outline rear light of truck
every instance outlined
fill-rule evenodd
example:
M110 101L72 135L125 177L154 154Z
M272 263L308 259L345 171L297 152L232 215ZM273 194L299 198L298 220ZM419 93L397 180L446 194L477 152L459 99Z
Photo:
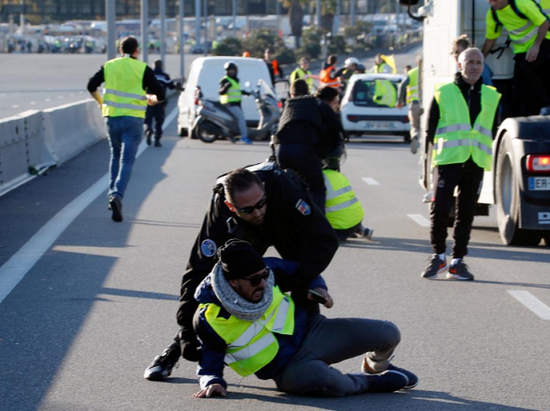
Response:
M550 155L527 155L527 171L535 173L546 173L550 172Z

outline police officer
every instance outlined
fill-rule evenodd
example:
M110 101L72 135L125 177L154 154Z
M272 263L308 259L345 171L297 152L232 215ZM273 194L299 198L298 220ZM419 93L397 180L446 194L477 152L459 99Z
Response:
M413 154L416 154L419 146L420 118L422 111L420 102L419 81L419 68L418 66L407 71L405 80L399 86L397 107L401 108L404 104L408 104L408 116L411 127L410 134L410 149ZM417 59L418 64L421 59Z
M109 208L112 212L112 219L117 222L122 222L122 201L130 178L138 147L143 135L143 126L147 106L156 104L165 98L164 90L155 77L152 69L146 63L136 60L139 56L138 41L133 37L126 37L120 43L120 51L123 56L109 61L89 80L87 89L100 106L104 117L106 117L107 130L111 149L110 167ZM105 81L105 93L103 98L97 89Z
M437 167L437 179L434 183L434 198L431 211L431 242L434 253L428 266L422 273L422 278L435 279L440 274L447 272L447 279L475 280L462 258L466 255L475 211L481 188L484 170L490 171L492 164L492 146L494 122L500 98L500 94L492 87L483 84L481 77L484 61L483 55L478 48L469 48L459 55L459 71L455 77L455 82L436 87L428 118L427 141L434 143L433 165ZM454 245L452 253L453 258L449 268L445 257L447 230L447 221L451 207L455 205L454 188L458 186L458 194L454 227Z
M199 234L194 244L188 264L182 280L180 304L177 319L181 328L174 343L153 361L144 374L145 379L158 380L167 378L181 355L189 361L199 361L200 354L192 323L198 304L194 297L197 286L211 271L217 261L216 250L230 239L237 238L249 241L262 256L272 245L288 265L296 269L296 274L284 286L293 292L293 300L311 312L318 312L318 305L307 301L307 287L311 281L326 269L339 246L333 230L323 214L312 204L309 191L291 169L284 171L272 162L266 162L232 172L219 178Z
M550 22L546 13L550 13L550 0L541 0L540 5L532 0L488 0L491 6L486 15L486 39L482 49L484 56L487 56L501 35L502 27L506 28L513 47L515 64L514 73L515 91L519 98L514 99L517 106L514 115L550 115L550 76L549 72L550 48Z
M291 73L290 78L290 84L294 83L297 79L304 79L308 86L308 94L311 94L313 91L313 77L311 72L309 69L309 60L303 56L299 61L299 67Z
M145 132L147 145L151 145L153 132L153 119L155 122L154 136L155 142L155 147L162 147L160 140L162 136L162 128L165 117L165 110L167 103L166 99L165 101L154 106L149 106L146 113L145 124L146 128ZM155 77L161 85L166 93L167 88L172 90L175 89L175 85L168 74L163 71L163 64L162 60L156 60L154 63L154 71Z
M242 94L248 95L249 93L242 91L240 85L238 75L238 66L234 61L230 61L224 64L224 68L227 74L220 80L219 92L220 96L220 103L225 105L226 108L230 111L237 121L242 141L246 144L252 144L252 141L248 137L248 132L244 115L241 106ZM231 142L235 142L233 138Z
M338 126L329 124L336 121L329 107L319 102L315 97L308 94L308 87L304 80L300 79L291 84L291 97L286 103L279 123L279 127L274 139L277 162L282 168L289 168L297 172L309 186L314 202L321 211L325 209L325 189L322 171L322 159L326 153L325 148L332 144L328 141L332 136L327 134L328 128L333 128Z

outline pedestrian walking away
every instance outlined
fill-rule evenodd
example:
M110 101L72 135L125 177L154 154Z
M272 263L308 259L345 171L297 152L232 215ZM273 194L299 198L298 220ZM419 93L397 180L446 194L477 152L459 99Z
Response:
M294 303L310 313L319 313L319 306L308 294L308 284L327 268L338 248L338 241L331 226L321 211L313 206L308 188L292 170L283 170L272 162L265 162L232 172L219 178L215 186L211 202L192 250L188 264L182 279L177 320L180 328L173 343L160 355L156 357L144 373L144 378L152 380L162 380L169 377L180 356L190 361L199 361L201 353L193 326L193 320L198 304L194 296L197 287L212 270L218 260L216 251L229 240L237 238L249 241L261 256L273 245L283 260L266 258L266 263L273 269L296 273L285 281L285 289L291 290Z
M139 144L143 135L143 128L147 105L154 105L165 100L165 92L155 77L153 70L144 63L138 60L139 54L138 41L133 37L126 37L120 43L120 52L123 57L108 61L88 82L87 89L99 105L105 118L108 136L111 150L110 161L110 182L108 194L109 200L108 204L114 221L119 222L123 221L122 208L122 201L131 176ZM103 96L96 90L105 81L105 92Z
M430 237L434 253L427 268L422 273L422 278L435 279L440 274L447 272L447 279L473 280L474 276L462 259L466 256L476 207L481 189L484 171L490 171L492 164L492 149L495 121L500 95L494 88L483 84L481 77L484 61L483 55L478 48L470 48L459 54L459 71L456 75L454 82L438 86L435 91L428 118L427 141L434 144L432 163L437 169L435 174L437 178L434 182L434 200L432 204ZM448 268L445 255L447 231L447 222L451 208L455 205L454 190L458 186L458 196L456 200L456 214L454 224L454 244L451 264Z
M146 142L149 147L152 143L152 138L154 134L154 147L161 147L162 145L160 141L162 137L164 118L165 120L165 111L167 104L167 100L153 106L148 105L145 120L145 126ZM155 77L165 92L168 89L172 90L176 88L175 83L171 80L169 75L163 71L163 65L162 60L156 60L154 63L154 73ZM155 123L155 127L153 129L153 122Z
M219 261L197 290L196 297L201 304L194 326L201 342L202 356L197 369L201 389L193 397L227 396L227 384L223 377L224 363L242 377L254 374L262 380L274 379L279 389L287 393L328 397L379 392L387 392L414 388L418 383L418 377L411 372L391 365L390 360L400 340L400 333L395 324L385 321L356 318L343 318L329 319L319 314L310 315L295 304L291 296L284 294L286 288L280 284L285 274L278 275L268 268L261 257L250 244L241 240L232 240L218 250ZM330 365L358 356L363 356L358 372L345 374ZM314 280L318 287L327 288L321 276ZM325 305L330 308L333 301L329 298Z

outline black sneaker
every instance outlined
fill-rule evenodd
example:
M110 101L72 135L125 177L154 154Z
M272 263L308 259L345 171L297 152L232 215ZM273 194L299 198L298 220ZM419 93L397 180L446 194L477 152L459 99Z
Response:
M155 358L145 371L144 378L149 380L156 381L161 381L168 378L170 376L173 369L177 365L180 355L180 351L179 346L175 347L176 346L172 345L165 349L163 353Z
M417 386L419 382L419 378L413 373L407 370L397 367L396 367L391 364L388 366L388 370L393 370L399 372L403 374L407 377L409 383L402 388L406 389L411 389Z
M468 267L462 260L458 260L460 261L450 267L446 277L449 279L453 279L467 281L474 281L474 275L470 272Z
M162 145L159 140L155 140L154 146L157 147L162 147Z
M362 233L362 237L370 241L372 240L372 235L373 237L374 230L369 228L364 228L363 232Z
M436 279L439 274L446 272L448 268L446 260L441 260L437 254L434 254L431 259L429 264L427 268L422 272L421 277L428 279Z
M118 196L112 196L109 200L109 208L112 212L112 220L116 222L121 222L123 221L122 210L122 202Z
M366 377L368 381L369 385L368 392L391 392L399 390L405 388L409 383L407 376L403 373L399 371L395 370L388 370L378 374L367 374Z

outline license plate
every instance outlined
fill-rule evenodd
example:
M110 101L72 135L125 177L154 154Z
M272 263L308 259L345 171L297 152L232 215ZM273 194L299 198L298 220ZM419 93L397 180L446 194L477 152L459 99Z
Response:
M529 189L533 191L550 191L550 177L529 177Z
M391 122L381 122L373 121L371 122L366 122L365 126L367 130L390 130L395 129L395 124Z

